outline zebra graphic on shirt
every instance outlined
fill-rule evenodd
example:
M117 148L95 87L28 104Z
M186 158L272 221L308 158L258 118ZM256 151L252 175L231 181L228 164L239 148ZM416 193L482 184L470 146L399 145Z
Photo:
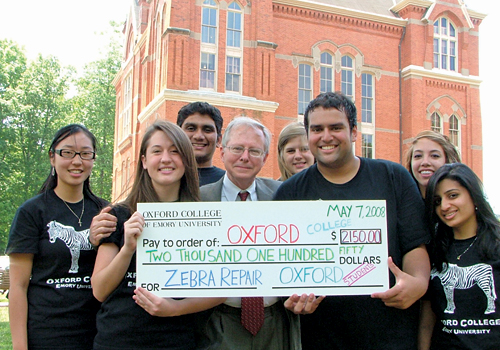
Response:
M444 312L446 313L453 314L456 308L454 301L454 289L468 289L476 285L483 291L487 299L487 307L484 314L490 314L495 312L495 301L497 297L496 295L492 267L489 265L480 263L475 265L464 267L457 266L456 264L448 264L447 268L445 263L443 265L443 270L439 273L435 268L431 272L431 278L438 277L441 281L447 301L447 306Z
M48 229L49 239L50 243L54 243L58 238L66 244L70 251L72 259L71 265L69 273L77 273L79 268L78 262L81 250L92 250L93 248L89 239L89 229L81 231L77 231L71 226L66 226L56 221L52 221L47 225Z

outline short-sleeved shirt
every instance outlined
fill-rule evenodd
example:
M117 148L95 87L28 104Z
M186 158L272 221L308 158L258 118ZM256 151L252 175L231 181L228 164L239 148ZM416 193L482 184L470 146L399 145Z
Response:
M430 236L426 228L424 217L424 204L415 183L406 169L398 164L389 161L360 158L360 167L354 178L344 184L334 184L325 179L319 171L316 164L295 175L283 183L276 193L274 200L385 200L386 204L389 254L401 269L404 254L430 241ZM381 300L373 299L369 296L338 296L326 298L312 315L301 316L302 345L304 349L416 349L417 339L419 306L416 302L410 309L402 310L385 306ZM390 273L390 286L395 284L394 276Z
M433 311L436 316L436 323L433 331L431 349L436 350L470 349L479 350L495 350L500 349L500 259L485 262L480 256L475 238L464 240L455 240L450 247L447 258L449 262L448 267L439 272L434 268L431 272L431 279L426 297L430 299ZM460 255L460 259L456 258Z
M97 333L94 344L94 350L124 349L158 349L190 350L195 348L195 327L193 314L173 317L160 317L152 316L134 302L133 297L136 286L136 254L134 253L129 266L122 281L103 303L97 317ZM121 248L124 243L124 233L123 224L131 215L128 209L118 206L113 209L111 213L118 217L117 230L107 238L103 239L102 243L112 243Z
M11 227L6 254L21 253L34 254L31 279L27 290L28 310L28 345L30 349L92 349L93 339L96 332L95 319L99 306L98 301L93 297L90 280L95 262L96 254L88 238L90 224L93 217L99 213L101 207L85 196L83 209L83 201L68 204L75 214L79 216L83 213L80 226L77 218L54 192L51 190L27 200L17 211Z

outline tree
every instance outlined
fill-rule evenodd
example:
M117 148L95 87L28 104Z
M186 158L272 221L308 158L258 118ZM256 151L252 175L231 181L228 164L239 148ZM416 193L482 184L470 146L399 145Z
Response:
M16 44L10 41L2 40L0 44L0 99L1 135L0 152L1 160L0 189L2 197L0 208L0 249L4 250L13 215L18 206L38 192L43 181L50 171L50 165L48 157L48 148L55 132L64 122L64 116L68 114L69 106L65 97L68 90L68 83L75 72L71 69L62 68L58 60L51 56L45 58L40 55L33 61L27 63L26 57L23 50Z
M121 46L118 42L117 37L119 33L117 23L111 22L112 32L100 34L109 36L109 42L108 51L103 54L103 58L92 62L85 66L83 76L76 81L78 93L72 100L73 108L73 117L76 122L83 123L96 136L98 143L97 156L92 173L91 187L95 194L107 200L111 200L112 185L114 138L114 132L116 95L114 86L112 82L120 68L121 62Z
M120 68L121 60L120 54L121 48L117 40L119 32L117 23L111 23L112 33L108 33L110 43L102 58L86 65L83 74L80 78L75 78L75 68L61 66L57 58L51 56L45 57L39 56L33 61L28 61L23 48L9 40L0 40L0 234L0 251L5 251L9 229L16 210L22 203L36 194L51 170L48 153L53 134L62 126L72 122L83 124L96 136L98 143L97 154L92 177L92 188L95 194L108 200L111 198L114 137L115 103L115 90L112 81ZM76 97L68 97L72 83L77 91Z

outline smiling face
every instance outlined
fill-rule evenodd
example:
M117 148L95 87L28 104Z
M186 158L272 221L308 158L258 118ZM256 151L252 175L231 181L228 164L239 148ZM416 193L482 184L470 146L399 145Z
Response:
M162 201L171 201L172 197L178 197L181 179L185 171L185 167L183 163L182 158L177 148L166 134L162 131L158 130L153 133L149 141L145 154L141 158L143 167L148 173L151 179L154 189Z
M58 177L57 185L55 188L56 193L61 194L63 197L66 191L76 191L80 192L83 191L83 185L85 181L90 175L94 164L94 160L82 160L80 156L76 155L72 158L65 158L57 154L50 152L50 161L52 166L54 167ZM87 151L94 152L92 141L84 132L78 132L65 138L56 145L54 145L54 150L58 150L62 149L66 150L70 150L78 152Z
M414 178L417 180L422 196L424 196L428 182L432 175L442 166L446 163L446 157L443 148L438 143L426 138L422 138L415 143L412 156L411 167Z
M355 158L352 144L356 138L357 134L357 128L355 125L351 131L346 114L334 108L326 109L319 107L309 113L309 124L308 137L310 149L318 164L318 170L323 171L330 169L340 169L351 164L355 161Z
M443 179L436 187L434 199L436 214L444 224L452 228L456 239L464 239L472 237L476 235L477 226L477 222L474 202L466 188L461 185L457 181L449 179Z
M198 167L208 167L212 166L212 159L216 148L220 142L220 137L217 136L217 129L214 121L209 115L202 115L198 112L186 118L181 127L188 136L193 147Z
M284 147L282 156L286 167L293 175L311 166L314 162L314 158L310 150L305 136L297 136L290 139Z
M221 157L223 162L229 179L237 186L241 189L246 189L251 185L257 175L264 165L269 154L266 154L256 157L250 155L248 149L254 149L265 150L265 138L263 132L251 126L245 125L237 126L231 130L230 138L227 140L226 147L221 147ZM231 152L228 147L233 147L238 146L246 148L242 154L238 155Z

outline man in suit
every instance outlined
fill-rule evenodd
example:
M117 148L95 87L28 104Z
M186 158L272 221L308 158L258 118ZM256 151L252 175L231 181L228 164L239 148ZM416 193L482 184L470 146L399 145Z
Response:
M206 332L212 343L217 343L217 349L262 350L273 350L296 349L300 346L300 340L299 325L295 316L284 308L283 301L276 297L241 298L229 297L225 303L216 307L210 317ZM275 180L256 177L267 159L270 145L271 135L267 128L257 121L247 117L234 118L228 126L222 138L221 156L226 170L225 176L217 182L201 187L201 197L203 201L270 201L281 183ZM248 299L263 301L263 324L258 321L262 317L255 317L254 321L260 324L256 327L248 326L242 316Z
M225 173L223 169L213 166L212 162L214 153L220 142L223 123L223 119L219 109L205 102L193 102L184 106L179 110L177 118L177 125L182 128L189 138L192 144L198 168L200 186L215 182L221 178Z

